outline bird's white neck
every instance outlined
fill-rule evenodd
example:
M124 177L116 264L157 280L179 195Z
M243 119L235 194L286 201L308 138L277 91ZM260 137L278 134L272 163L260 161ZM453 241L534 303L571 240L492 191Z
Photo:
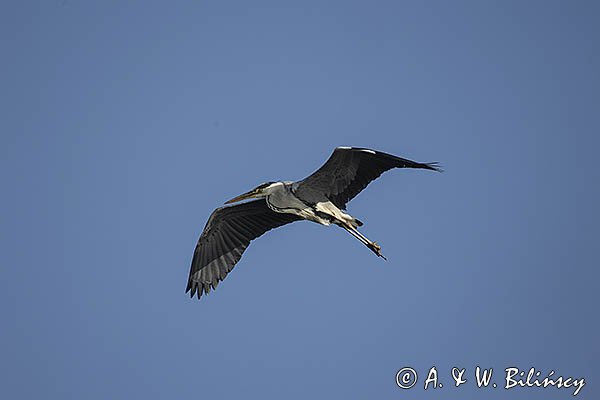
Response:
M263 188L262 195L265 197L276 192L280 191L284 188L285 184L284 182L275 182L270 185L264 189Z

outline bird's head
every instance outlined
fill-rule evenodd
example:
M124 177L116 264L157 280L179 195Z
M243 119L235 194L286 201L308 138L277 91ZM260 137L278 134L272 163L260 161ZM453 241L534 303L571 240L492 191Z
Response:
M273 189L282 185L282 182L266 182L253 189L230 200L224 203L229 204L241 201L246 199L253 198L261 198L265 197L271 193Z

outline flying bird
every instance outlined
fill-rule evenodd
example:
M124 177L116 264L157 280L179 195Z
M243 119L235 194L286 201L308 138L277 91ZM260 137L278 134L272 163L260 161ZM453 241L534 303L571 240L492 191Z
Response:
M289 181L266 182L249 191L226 202L225 204L237 203L217 208L211 215L197 243L193 257L186 292L190 292L191 298L196 294L199 300L203 293L207 294L221 282L240 259L250 242L270 230L298 220L308 220L324 225L334 224L344 229L366 246L379 257L385 258L381 253L381 247L356 229L364 224L346 212L347 203L385 171L395 168L413 168L442 171L437 163L420 163L370 149L354 147L337 147L327 161L319 169L303 180L295 182ZM238 203L246 199L258 199L251 201Z

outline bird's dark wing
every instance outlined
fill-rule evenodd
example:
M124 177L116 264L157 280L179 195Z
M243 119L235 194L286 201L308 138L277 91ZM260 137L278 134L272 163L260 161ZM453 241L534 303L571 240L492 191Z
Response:
M268 208L265 199L260 199L231 206L227 206L216 209L210 217L198 241L193 258L186 291L193 297L196 293L199 299L202 294L216 288L217 284L224 279L241 257L251 240L255 239L269 230L300 219L297 215L277 213Z
M417 168L442 171L435 163L419 163L381 152L368 149L352 147L337 147L325 164L312 174L298 183L295 192L296 196L308 201L319 201L324 197L328 199L341 209L345 209L346 203L352 199L370 183L384 172L393 168Z

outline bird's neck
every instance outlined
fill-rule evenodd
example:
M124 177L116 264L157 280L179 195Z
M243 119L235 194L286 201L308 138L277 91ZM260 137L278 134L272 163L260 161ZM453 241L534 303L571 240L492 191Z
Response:
M281 192L281 191L285 190L285 182L275 182L263 190L263 193L264 197L268 196L272 194Z

